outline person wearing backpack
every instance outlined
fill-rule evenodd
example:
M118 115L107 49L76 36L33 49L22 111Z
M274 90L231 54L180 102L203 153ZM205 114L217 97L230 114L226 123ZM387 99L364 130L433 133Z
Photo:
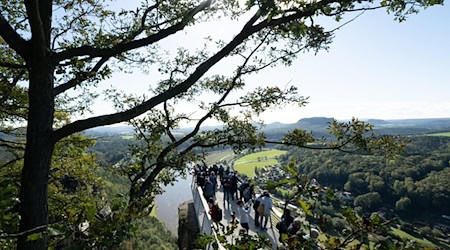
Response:
M259 221L260 215L258 211L259 206L261 202L261 200L263 196L262 194L260 195L258 195L255 200L253 204L253 208L255 213L254 223L255 227L259 227L260 226Z
M258 210L260 217L260 225L263 230L266 230L267 228L267 224L269 219L272 206L272 201L271 199L268 191L264 191L263 196L260 202L260 204L258 208Z
M217 203L211 198L208 201L208 205L210 209L209 212L209 213L211 216L212 221L222 226L221 221L223 217L223 212L222 210Z

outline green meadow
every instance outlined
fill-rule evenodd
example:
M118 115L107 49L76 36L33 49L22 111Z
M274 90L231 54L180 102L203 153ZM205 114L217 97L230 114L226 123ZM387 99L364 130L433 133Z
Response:
M428 134L428 136L437 136L450 137L450 132L444 132L442 133L438 133Z
M260 168L273 165L277 165L279 163L276 157L283 155L287 153L287 151L272 149L246 155L242 157L235 161L234 169L238 172L246 175L251 178L255 177L254 176L255 168Z
M222 150L220 151L212 152L206 156L205 161L206 164L211 165L222 161L226 161L227 162L233 159L234 155L235 157L233 150Z

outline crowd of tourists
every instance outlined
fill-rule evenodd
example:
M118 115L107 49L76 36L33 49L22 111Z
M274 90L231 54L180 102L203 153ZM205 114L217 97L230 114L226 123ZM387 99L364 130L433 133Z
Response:
M233 222L235 221L237 212L240 224L243 232L248 234L251 215L251 210L254 209L254 227L263 230L267 230L268 222L272 227L270 215L272 208L272 200L268 191L263 191L255 192L255 185L249 181L240 180L237 174L230 167L223 164L214 164L208 167L205 163L194 165L194 180L197 186L202 188L204 197L208 203L210 213L213 222L222 227L221 221L223 217L223 212L216 199L216 194L220 189L223 193L223 209L229 209L236 204L235 211L229 211ZM279 242L283 241L281 235L284 234L288 236L287 240L300 236L302 239L317 238L319 231L313 228L308 235L301 234L301 219L294 219L291 215L289 209L285 209L280 221L276 226L280 235Z

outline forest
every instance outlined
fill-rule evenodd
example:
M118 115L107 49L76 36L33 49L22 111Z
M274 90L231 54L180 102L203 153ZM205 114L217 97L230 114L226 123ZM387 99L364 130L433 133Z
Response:
M300 172L318 180L321 184L340 190L351 192L355 197L355 205L360 206L368 211L374 211L381 208L392 209L402 216L412 218L419 216L430 216L439 217L443 214L449 214L450 210L450 170L449 166L450 160L450 137L415 136L410 138L404 152L394 159L388 159L379 156L359 155L333 151L314 151L303 149L290 149L287 158L292 158L297 161Z

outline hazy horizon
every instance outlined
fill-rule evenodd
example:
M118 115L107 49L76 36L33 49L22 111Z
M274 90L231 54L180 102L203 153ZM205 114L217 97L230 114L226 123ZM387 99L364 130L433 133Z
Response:
M258 74L246 78L249 88L274 84L282 88L289 84L295 85L301 94L309 97L309 103L302 108L287 107L264 113L259 118L268 123L278 121L284 123L292 123L304 117L334 117L340 120L346 120L355 117L362 119L398 119L443 118L450 117L450 49L446 48L450 41L450 25L444 25L450 23L450 5L430 7L416 15L410 15L406 21L401 23L394 21L394 16L385 14L385 10L368 11L354 21L337 31L334 39L328 51L321 50L317 55L311 52L301 53L290 67L281 67L269 68ZM232 38L241 23L236 21L222 21L196 25L174 35L159 44L161 53L165 51L172 54L180 45L192 50L202 48L206 36L227 41ZM144 93L162 77L155 67L148 68L147 76L138 70L132 74L117 73L111 78L98 85L103 90L113 85L127 93ZM115 111L107 101L98 100L93 107L94 115L108 114ZM191 103L184 103L176 108L198 120L202 113ZM217 73L230 74L234 69L229 61L224 61L213 67L209 74ZM355 16L347 15L345 19L339 23L324 19L319 19L327 29L332 29ZM206 124L216 124L213 120Z

